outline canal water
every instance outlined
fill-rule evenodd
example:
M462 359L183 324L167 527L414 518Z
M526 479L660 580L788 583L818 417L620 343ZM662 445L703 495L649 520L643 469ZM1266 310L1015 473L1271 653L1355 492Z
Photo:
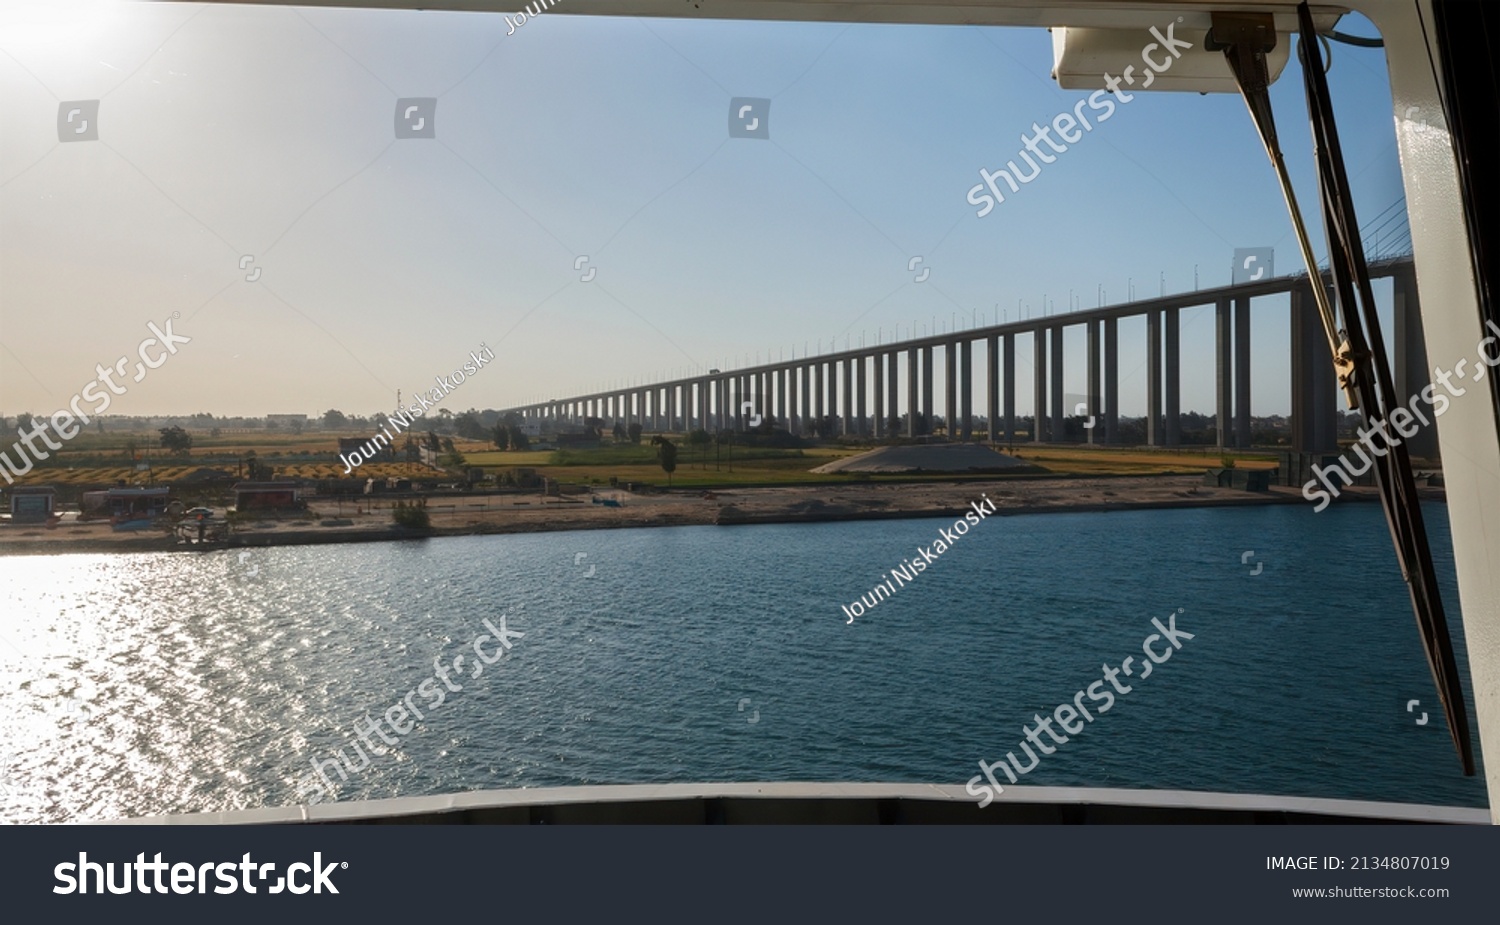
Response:
M940 537L951 519L765 526L630 529L193 553L3 557L0 571L0 817L12 822L63 821L293 804L312 766L343 752L356 769L344 780L325 764L339 801L499 788L693 781L872 781L962 783L1021 742L1028 725L1134 655L1130 692L1040 762L1024 783L1246 792L1486 806L1482 778L1464 779L1440 715L1407 597L1378 506L1351 503L1315 514L1305 505L986 517L853 625L842 610ZM1462 630L1444 509L1427 506L1437 565L1463 665ZM1172 615L1191 639L1141 679L1141 642ZM505 656L492 634L503 617L511 648Z

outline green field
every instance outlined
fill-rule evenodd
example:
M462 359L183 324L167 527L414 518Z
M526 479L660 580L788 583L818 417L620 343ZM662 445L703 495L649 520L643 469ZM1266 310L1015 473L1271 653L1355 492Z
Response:
M973 475L914 475L817 474L809 471L833 460L870 448L848 445L782 449L737 446L720 448L716 465L713 446L695 447L678 443L677 467L670 482L675 487L765 486L879 482L942 481L997 478L996 474ZM607 485L610 480L665 486L669 482L656 461L656 447L646 443L609 445L587 450L478 452L467 454L468 463L497 473L513 468L530 468L538 475L562 482ZM1125 475L1192 474L1221 466L1227 455L1217 450L1161 450L1075 446L1037 447L1023 443L1012 453L1023 461L1059 475ZM1249 453L1228 454L1239 468L1275 468L1273 456ZM1037 474L1033 471L1013 477L1030 478Z
M343 474L336 455L338 437L369 437L354 430L291 432L240 431L215 435L189 428L194 443L189 456L169 456L151 445L155 433L118 431L79 434L63 450L24 479L27 483L140 481L149 477L159 481L200 466L234 467L250 451L275 468L280 476L329 479ZM674 487L705 488L739 485L835 484L868 481L945 481L998 476L815 474L809 470L871 447L848 444L803 447L798 449L732 445L714 446L693 446L677 437L677 468L670 482ZM495 475L521 468L560 482L608 485L611 480L667 486L668 479L657 463L657 448L649 444L611 443L592 449L500 451L481 441L457 439L454 443L469 464ZM1127 447L1045 446L1017 443L1011 453L1025 462L1059 475L1142 475L1199 472L1222 465L1225 453L1209 448L1163 450ZM1271 455L1248 453L1231 455L1242 468L1273 468L1277 463ZM411 476L433 471L398 462L389 472L366 469L366 474ZM149 459L155 471L150 477L133 471L135 462ZM1035 477L1034 471L1013 477Z
M678 443L677 467L670 482L675 487L707 487L727 485L769 485L851 481L851 477L815 475L808 470L858 450L854 448L821 448L783 449L739 446L719 448L717 467L713 447L695 447ZM647 443L608 445L586 450L477 452L466 454L467 463L496 472L518 467L534 469L538 475L560 481L607 485L610 479L665 486L669 481L657 462L657 448Z

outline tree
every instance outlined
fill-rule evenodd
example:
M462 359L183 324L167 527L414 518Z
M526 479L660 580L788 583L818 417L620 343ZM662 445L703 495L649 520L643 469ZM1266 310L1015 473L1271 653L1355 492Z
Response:
M441 452L442 448L438 438L435 432L428 431L426 443L429 450L434 453Z
M627 431L629 439L632 444L640 444L643 430L642 425L638 422L633 422L628 425Z
M701 428L692 431L688 434L687 439L688 445L699 448L700 463L700 467L706 463L706 448L712 441L712 436L705 430Z
M273 479L274 471L271 466L259 463L254 450L249 450L243 460L246 471L246 479L250 481L267 481Z
M17 415L16 424L17 430L22 431L29 430L33 422L33 415L23 412Z
M670 488L672 476L676 468L677 447L670 440L665 437L659 435L653 438L652 443L657 445L657 455L659 464L668 476Z
M403 449L405 454L405 458L407 462L417 462L420 458L420 454L418 445L414 438L408 432Z
M623 442L627 436L627 432L624 423L617 419L612 429L612 434L616 442Z
M290 428L293 434L301 434L304 428L304 422L299 419L295 419L290 422Z
M159 428L161 447L175 454L187 455L193 443L191 436L179 426Z
M478 412L472 408L461 413L453 420L457 434L465 439L483 440L488 436L485 429L479 420Z
M509 430L505 424L496 424L491 435L491 439L495 446L500 450L506 450L510 448Z
M511 425L509 428L509 437L510 449L522 451L529 449L529 439L522 428L518 425Z
M400 526L418 529L430 529L430 518L424 504L414 502L410 504L403 501L398 501L392 510L393 522Z

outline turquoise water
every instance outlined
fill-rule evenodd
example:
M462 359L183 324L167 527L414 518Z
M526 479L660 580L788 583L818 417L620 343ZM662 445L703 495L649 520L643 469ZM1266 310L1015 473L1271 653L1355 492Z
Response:
M1133 691L1041 762L1024 783L1235 791L1485 806L1482 778L1463 779L1447 736L1381 513L1376 505L1342 505L1316 515L1302 506L988 517L909 584L850 625L839 605L854 602L952 520L593 531L192 554L0 558L0 688L11 708L0 713L0 814L10 821L66 820L291 804L311 763L341 748L359 766L351 724L381 715L434 675L433 658L467 655L440 704L418 692L411 704L423 713L389 751L338 784L337 800L500 788L673 781L800 780L962 783L1021 741L1023 727L1140 650L1154 616L1195 636L1145 680L1121 678ZM1462 636L1444 510L1428 506L1439 572L1462 660ZM501 616L524 637L476 678L472 641Z

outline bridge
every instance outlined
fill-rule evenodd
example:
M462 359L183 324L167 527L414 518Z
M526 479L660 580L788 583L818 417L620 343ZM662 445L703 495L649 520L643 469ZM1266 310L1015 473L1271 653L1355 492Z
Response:
M1310 454L1337 453L1337 387L1327 341L1306 272L1197 291L902 340L819 355L562 398L505 409L544 427L584 423L589 418L640 424L644 429L670 432L742 430L768 420L797 434L813 433L816 423L832 420L837 433L878 439L928 434L935 418L937 353L942 355L944 411L952 439L975 440L976 349L986 352L984 438L992 443L1016 438L1016 339L1029 335L1033 351L1033 442L1062 442L1069 409L1064 399L1065 330L1081 326L1086 331L1086 413L1097 420L1084 439L1089 443L1118 444L1120 375L1119 321L1140 316L1146 320L1146 445L1169 447L1181 444L1181 374L1180 315L1185 309L1215 307L1215 409L1219 447L1251 447L1250 312L1257 299L1290 295L1292 428L1291 451ZM1370 263L1371 277L1393 279L1395 380L1402 397L1419 392L1430 382L1412 257L1403 254ZM1414 456L1436 457L1436 436L1430 427L1409 442ZM906 382L904 415L899 385Z

